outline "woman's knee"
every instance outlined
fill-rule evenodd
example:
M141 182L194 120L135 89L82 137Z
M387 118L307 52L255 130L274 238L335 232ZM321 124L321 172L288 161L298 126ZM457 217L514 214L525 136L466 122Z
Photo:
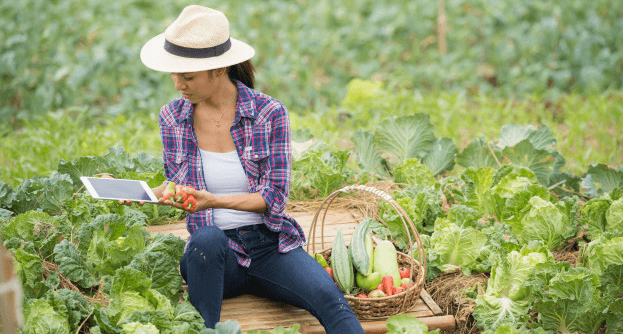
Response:
M195 231L191 237L188 247L187 252L189 256L198 257L205 259L209 257L223 255L228 248L228 238L222 230L214 226L204 226Z

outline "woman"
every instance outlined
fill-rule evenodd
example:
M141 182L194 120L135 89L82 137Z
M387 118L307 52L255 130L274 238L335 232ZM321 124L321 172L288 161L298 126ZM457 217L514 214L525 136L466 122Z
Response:
M200 6L188 6L165 31L145 44L141 52L141 59L148 68L170 73L176 89L183 95L161 108L159 119L162 140L165 175L167 180L195 188L184 189L198 199L196 208L188 211L187 226L190 236L180 267L180 271L189 288L190 301L201 314L207 327L214 328L219 319L223 298L244 294L254 294L300 307L317 317L328 333L363 333L362 327L339 289L322 267L300 247L305 243L304 232L296 221L285 211L291 177L291 153L289 120L286 108L277 100L254 90L253 47L229 37L229 22L222 12ZM183 209L181 204L161 199L161 203ZM154 193L161 198L165 185L154 188Z

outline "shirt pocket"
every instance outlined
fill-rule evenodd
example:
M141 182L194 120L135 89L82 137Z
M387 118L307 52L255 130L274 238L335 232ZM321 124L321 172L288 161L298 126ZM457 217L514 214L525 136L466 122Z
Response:
M244 165L245 163L247 174L258 180L262 173L261 168L262 163L270 154L270 145L271 123L255 123L253 126L253 130L249 142L251 145L246 146L242 155Z
M182 184L187 184L187 178L189 169L189 165L187 155L183 151L179 150L174 150L165 152L165 163L168 171L167 176L169 179L171 181Z

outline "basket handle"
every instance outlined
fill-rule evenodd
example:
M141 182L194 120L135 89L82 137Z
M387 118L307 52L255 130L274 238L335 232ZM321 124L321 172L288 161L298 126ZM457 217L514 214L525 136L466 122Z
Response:
M394 208L399 214L408 236L410 256L413 256L413 241L411 231L414 232L415 241L418 247L418 254L421 271L417 284L423 286L426 274L426 258L424 249L418 232L413 222L405 211L390 195L385 192L370 186L360 185L350 185L337 190L328 195L317 210L312 220L309 236L311 241L307 243L306 247L307 253L316 254L315 242L317 221L324 207L324 212L322 216L321 225L321 243L324 247L324 231L325 219L330 205L337 196L343 193L347 193L353 191L361 191L371 193L384 200ZM413 274L413 263L411 263L411 271ZM311 253L310 252L310 243L311 245Z

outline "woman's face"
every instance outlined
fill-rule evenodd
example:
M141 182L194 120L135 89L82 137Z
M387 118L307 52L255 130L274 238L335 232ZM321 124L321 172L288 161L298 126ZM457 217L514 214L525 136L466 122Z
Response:
M210 99L213 95L216 88L216 79L212 72L213 71L207 71L180 73L171 73L171 76L177 91L181 92L184 98L188 99L191 103L196 104Z

